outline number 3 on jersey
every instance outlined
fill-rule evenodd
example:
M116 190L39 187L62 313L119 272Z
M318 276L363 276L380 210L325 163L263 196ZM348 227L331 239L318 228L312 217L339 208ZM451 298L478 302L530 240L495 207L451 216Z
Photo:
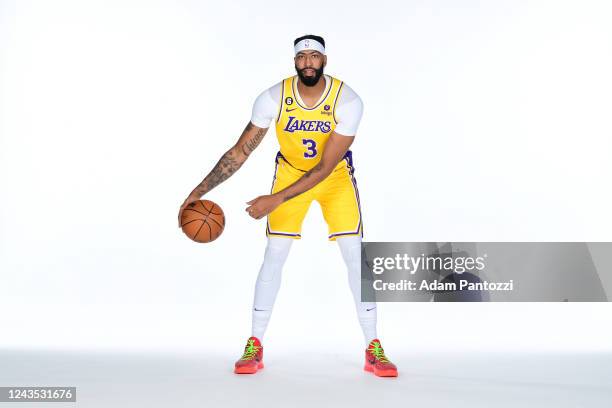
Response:
M316 149L316 143L314 140L310 139L302 139L302 144L306 145L307 151L303 154L305 158L309 159L315 157L318 153Z

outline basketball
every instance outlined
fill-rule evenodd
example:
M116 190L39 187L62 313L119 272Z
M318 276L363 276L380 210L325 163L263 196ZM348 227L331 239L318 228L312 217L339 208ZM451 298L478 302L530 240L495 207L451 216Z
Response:
M187 206L183 211L181 217L181 227L184 233L191 239L196 242L203 243L211 242L218 238L224 230L225 220L224 214L220 206L213 202L208 200L199 200Z

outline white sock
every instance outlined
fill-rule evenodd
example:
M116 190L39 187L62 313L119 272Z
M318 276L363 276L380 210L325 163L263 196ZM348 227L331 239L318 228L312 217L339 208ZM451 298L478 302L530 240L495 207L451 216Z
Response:
M285 262L294 239L290 238L269 237L262 265L259 272L255 287L254 299L252 317L252 336L256 337L263 342L263 337L272 313L273 306L279 289L281 281L282 269Z
M352 293L356 308L359 322L361 326L365 341L367 347L370 341L377 338L376 326L377 322L376 302L361 302L361 236L348 236L346 237L339 237L336 239L347 267L349 284Z

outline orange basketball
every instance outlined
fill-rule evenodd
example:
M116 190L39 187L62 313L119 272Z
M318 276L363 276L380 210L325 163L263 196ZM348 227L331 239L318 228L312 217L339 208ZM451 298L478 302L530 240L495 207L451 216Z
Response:
M208 200L199 200L187 206L183 211L181 217L181 227L184 233L192 240L201 243L205 243L213 241L220 236L224 229L225 221L225 216L220 206L213 202Z

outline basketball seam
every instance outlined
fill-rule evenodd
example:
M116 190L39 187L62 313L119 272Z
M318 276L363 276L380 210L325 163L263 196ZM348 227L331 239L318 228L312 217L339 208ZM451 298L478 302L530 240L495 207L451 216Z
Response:
M194 233L194 240L198 241L197 240L197 237L201 230L204 224L206 223L204 219L201 225L196 233L195 235Z
M210 218L210 220L216 223L219 227L223 229L225 227L222 225L217 221L213 218ZM208 218L207 219L208 221Z
M205 224L208 226L209 230L209 240L208 242L212 241L212 230L208 222L206 220L203 222L203 226ZM197 237L200 232L200 229L197 234L193 237L197 239Z
M181 225L181 227L183 227L193 222L198 221L204 221L201 219L196 219L189 221L184 224Z
M213 205L211 205L211 209L206 208L205 204L203 204L209 200L203 200L198 202L200 203L206 212L207 210L210 214L210 212L213 207Z
M199 211L192 208L187 208L183 211L194 211L205 216L207 216L207 214L203 214L205 213Z

